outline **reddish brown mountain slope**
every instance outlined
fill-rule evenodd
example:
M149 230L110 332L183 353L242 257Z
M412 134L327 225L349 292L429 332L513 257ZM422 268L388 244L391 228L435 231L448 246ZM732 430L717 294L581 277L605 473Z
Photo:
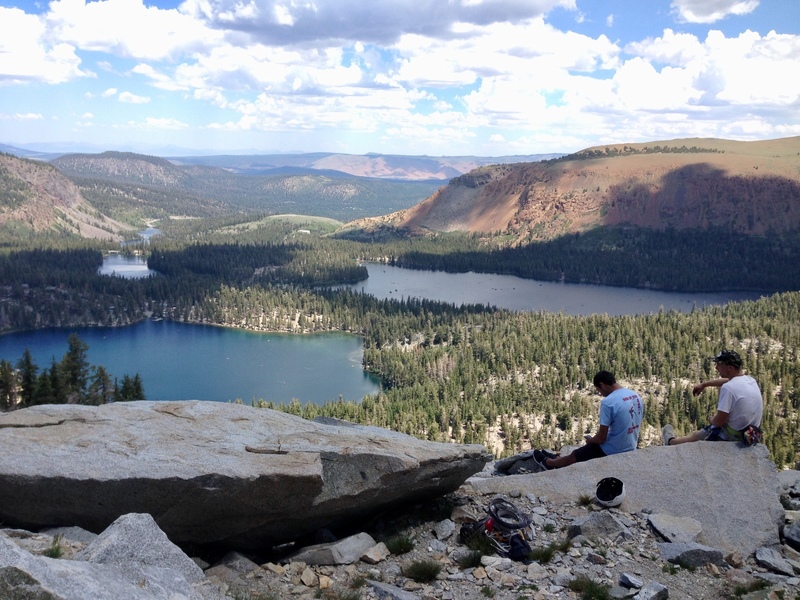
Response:
M684 228L721 226L748 234L782 233L800 227L800 136L764 142L741 142L707 139L693 139L591 148L557 161L483 167L459 177L417 206L385 217L365 221L356 225L368 229L382 224L415 230L490 232L507 230L520 240L544 239L597 226L626 224L650 228Z
M69 233L88 238L108 239L116 241L123 239L123 233L131 228L100 214L82 196L77 186L52 165L0 153L0 230L11 237L26 237L30 232L53 231Z

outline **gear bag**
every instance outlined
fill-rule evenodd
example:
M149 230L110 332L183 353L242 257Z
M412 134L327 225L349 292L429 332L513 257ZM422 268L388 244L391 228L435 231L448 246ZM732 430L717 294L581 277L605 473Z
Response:
M488 506L488 516L478 521L463 524L459 532L460 541L468 546L477 536L486 536L498 555L522 562L527 561L531 550L528 539L532 540L535 534L530 518L509 501L501 498L495 498Z

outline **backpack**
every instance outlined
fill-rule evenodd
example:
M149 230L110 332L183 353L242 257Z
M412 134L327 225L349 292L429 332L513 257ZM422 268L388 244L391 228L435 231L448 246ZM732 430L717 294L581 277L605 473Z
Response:
M758 443L763 443L763 432L757 425L749 425L741 430L742 440L746 446L752 446Z
M496 498L490 504L488 510L489 515L478 521L463 524L459 532L460 541L467 545L478 536L486 536L499 556L510 558L515 561L526 562L531 551L531 547L526 537L534 538L531 519L510 502L501 498Z

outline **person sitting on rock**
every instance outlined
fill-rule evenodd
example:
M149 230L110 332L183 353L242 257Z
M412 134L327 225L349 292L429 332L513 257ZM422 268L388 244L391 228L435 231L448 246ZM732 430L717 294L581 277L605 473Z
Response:
M709 441L743 441L742 431L751 425L760 426L763 410L763 398L758 385L754 378L742 372L743 362L737 351L723 350L713 358L719 378L699 383L693 386L693 395L698 395L708 387L719 387L718 411L704 428L682 437L676 437L672 424L666 424L662 430L663 445L673 445L704 440Z
M636 449L644 410L644 403L639 394L620 385L613 374L607 371L600 371L594 376L593 383L598 392L603 396L600 406L599 426L596 435L585 435L585 445L564 456L559 456L543 450L534 450L534 460L545 470L565 467L576 463Z

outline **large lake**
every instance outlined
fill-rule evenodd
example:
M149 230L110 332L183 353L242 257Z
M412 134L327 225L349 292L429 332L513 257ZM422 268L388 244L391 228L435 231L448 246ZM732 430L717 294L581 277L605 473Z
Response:
M123 328L84 328L13 333L0 336L0 358L16 363L27 346L40 368L49 367L52 357L60 361L67 349L67 338L74 330L89 346L89 363L104 366L115 378L140 373L147 396L151 400L197 399L221 401L262 399L277 402L323 402L336 399L357 400L379 392L378 382L361 369L363 350L361 337L345 334L290 335L254 333L208 326L149 321ZM672 293L644 290L526 280L511 276L470 273L458 274L411 270L370 263L368 280L349 287L383 298L425 298L457 304L487 304L514 310L563 312L574 315L605 313L612 315L655 313L661 309L685 311L704 306L757 298L757 293ZM106 260L99 273L134 278L153 274L141 258L114 254Z
M248 405L254 398L287 403L295 398L303 402L321 403L341 397L347 400L360 400L379 391L378 380L362 371L363 341L359 336L340 333L303 335L256 333L210 326L148 320L128 327L51 329L0 335L0 357L16 364L27 346L40 369L49 368L53 356L59 362L68 349L67 338L73 331L89 346L88 359L92 365L102 365L119 381L123 375L141 375L147 400L170 400L193 399L221 401L241 400Z
M454 274L437 271L420 271L385 265L367 264L369 276L366 281L346 287L382 298L423 298L457 304L483 304L511 310L561 312L572 315L607 314L616 316L655 313L661 309L685 312L693 308L759 298L761 294L753 292L697 293L676 293L606 286L537 281L512 276L475 273L471 272Z

